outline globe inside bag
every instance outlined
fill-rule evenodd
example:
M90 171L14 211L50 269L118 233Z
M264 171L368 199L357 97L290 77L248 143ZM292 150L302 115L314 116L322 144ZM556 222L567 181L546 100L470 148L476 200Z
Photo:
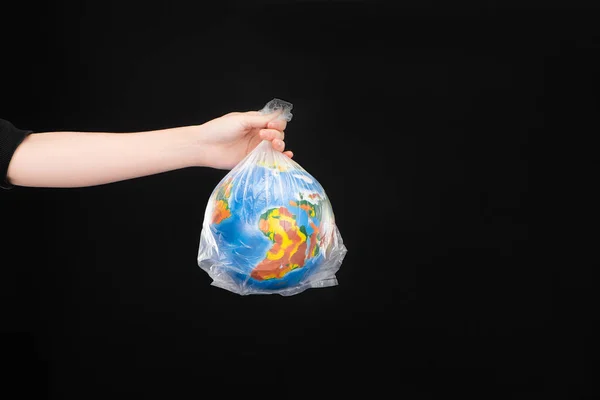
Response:
M335 276L347 251L335 222L332 206L324 190L317 180L294 161L273 149L269 141L263 141L221 180L209 198L205 213L198 255L198 264L213 280L212 284L238 294L271 294L292 295L310 288L326 287L336 285L337 280ZM275 98L264 107L262 113L281 112L280 118L291 119L291 104Z

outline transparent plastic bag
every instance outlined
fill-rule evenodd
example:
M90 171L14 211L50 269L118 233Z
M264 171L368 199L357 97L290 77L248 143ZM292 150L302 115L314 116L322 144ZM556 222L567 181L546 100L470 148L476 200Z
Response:
M347 250L337 227L330 201L321 185L297 163L274 149L269 141L263 141L221 180L209 198L205 213L198 254L198 264L213 280L212 285L243 295L252 294L268 294L293 295L310 288L319 288L337 285L336 273L340 267ZM292 104L275 98L263 108L262 113L281 112L278 118L291 119Z

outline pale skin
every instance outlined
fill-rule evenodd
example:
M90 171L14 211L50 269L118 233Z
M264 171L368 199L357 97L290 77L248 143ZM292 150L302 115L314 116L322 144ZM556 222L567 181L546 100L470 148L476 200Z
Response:
M99 185L195 166L230 170L263 140L270 141L274 149L292 158L292 151L285 151L284 132L287 122L279 118L279 113L264 115L256 111L230 113L202 124L152 131L125 133L91 132L58 132L36 133L28 136L15 151L8 168L7 179L12 185L34 187L82 187Z

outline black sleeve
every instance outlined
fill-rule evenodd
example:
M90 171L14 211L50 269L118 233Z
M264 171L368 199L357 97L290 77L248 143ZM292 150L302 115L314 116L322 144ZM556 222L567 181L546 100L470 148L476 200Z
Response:
M9 189L14 186L8 182L6 177L8 170L9 164L17 148L28 135L32 133L32 131L23 130L16 128L13 124L6 120L0 119L0 187L4 189Z

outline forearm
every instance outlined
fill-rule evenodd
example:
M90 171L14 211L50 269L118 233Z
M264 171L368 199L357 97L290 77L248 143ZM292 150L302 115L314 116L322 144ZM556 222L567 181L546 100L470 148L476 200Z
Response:
M99 185L168 171L194 165L195 160L193 152L197 149L197 143L193 143L195 135L188 132L198 127L185 127L145 132L125 133L79 132L60 132L38 133L28 136L16 150L10 163L7 176L10 182L19 186L46 187L77 187Z

